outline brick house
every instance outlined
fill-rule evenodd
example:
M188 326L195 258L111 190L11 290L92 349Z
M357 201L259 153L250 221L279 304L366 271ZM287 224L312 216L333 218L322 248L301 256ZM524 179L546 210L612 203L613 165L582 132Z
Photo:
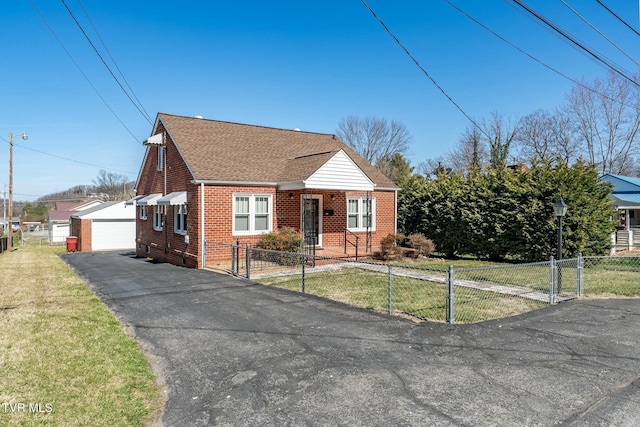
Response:
M225 245L238 242L253 245L264 233L276 231L283 227L291 227L303 234L307 243L314 246L321 255L343 252L346 238L358 236L360 253L379 247L380 239L396 231L397 187L386 177L333 135L272 128L159 113L150 138L145 141L146 150L136 185L136 197L127 203L136 205L136 255L194 268L203 268L208 262L229 259L232 252Z

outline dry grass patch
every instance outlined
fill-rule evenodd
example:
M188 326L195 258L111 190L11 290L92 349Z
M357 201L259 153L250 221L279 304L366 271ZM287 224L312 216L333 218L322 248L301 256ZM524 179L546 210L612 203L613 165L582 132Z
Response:
M160 390L147 360L136 342L125 333L121 325L68 266L57 256L64 248L25 246L11 253L0 256L0 324L0 365L4 374L0 377L0 425L45 425L140 426L147 425L162 405Z

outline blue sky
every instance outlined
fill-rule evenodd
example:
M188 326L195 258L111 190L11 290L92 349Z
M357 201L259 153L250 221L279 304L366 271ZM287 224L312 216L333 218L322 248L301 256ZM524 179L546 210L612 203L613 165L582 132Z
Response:
M341 117L374 115L402 122L414 137L409 158L413 165L445 154L465 131L470 122L419 70L359 0L326 0L322 2L264 1L197 1L189 2L64 0L113 70L117 72L83 11L83 6L132 89L153 120L158 111L181 115L201 115L205 118L334 134ZM90 184L102 168L135 179L145 150L140 142L150 135L152 127L120 89L60 1L26 0L5 2L0 37L2 49L0 122L0 187L8 182L8 133L29 133L29 140L14 139L14 200L26 200L81 184ZM512 121L541 108L551 110L561 105L574 83L540 65L471 21L443 0L408 1L368 0L370 6L444 90L470 116L479 121L496 111ZM455 5L541 61L576 80L604 77L607 69L546 29L509 0L450 0ZM639 67L583 22L566 4L575 9L629 55L640 63L640 38L594 0L530 0L526 3L606 58L633 74ZM639 14L637 0L606 0L602 2L638 30ZM73 62L34 9L34 4L72 57Z

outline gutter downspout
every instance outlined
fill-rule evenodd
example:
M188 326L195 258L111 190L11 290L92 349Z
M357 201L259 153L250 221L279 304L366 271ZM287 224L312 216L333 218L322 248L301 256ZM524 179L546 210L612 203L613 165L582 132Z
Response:
M163 138L162 145L157 149L162 150L162 156L164 175L164 180L163 197L167 195L167 171L168 163L167 159L166 138L166 131L163 131ZM168 248L168 239L166 227L166 221L167 207L163 205L162 210L162 217L163 219L162 223L164 239L164 252L166 255Z
M394 235L397 235L398 231L397 223L398 219L397 217L398 215L398 190L395 190L394 193Z
M205 187L203 182L200 185L201 198L200 203L201 212L200 214L201 218L200 223L201 229L200 233L201 253L202 259L201 264L201 268L206 268L206 252L205 229Z

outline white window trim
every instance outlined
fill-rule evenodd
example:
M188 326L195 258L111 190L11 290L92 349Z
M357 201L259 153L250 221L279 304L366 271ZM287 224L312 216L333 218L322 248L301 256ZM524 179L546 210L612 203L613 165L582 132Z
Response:
M139 213L139 218L143 220L147 220L148 219L147 214L147 206L145 205L140 205L139 208L140 208Z
M186 204L182 204L173 206L174 214L174 231L176 234L187 235L187 225L186 221L180 221L179 218L183 215L187 216L188 220L188 212ZM181 222L184 222L184 228L180 228L179 226ZM180 211L184 208L184 212Z
M163 207L158 205L152 205L154 206L153 211L153 229L157 231L162 231L163 229Z
M273 231L273 194L247 193L233 193L232 206L232 236L265 234ZM249 230L237 231L236 228L236 197L249 197ZM268 200L268 217L267 221L268 225L268 230L255 230L255 218L256 214L255 209L255 199L258 197L266 197Z
M368 198L361 196L355 197L347 197L347 206L346 223L348 227L349 211L349 201L354 200L358 200L358 221L359 227L351 228L347 228L350 231L354 232L358 232L367 231L367 228L363 226L364 222L363 220L364 214L364 210L365 202ZM371 231L376 231L376 199L373 197L369 199L371 202L371 227L368 229Z

